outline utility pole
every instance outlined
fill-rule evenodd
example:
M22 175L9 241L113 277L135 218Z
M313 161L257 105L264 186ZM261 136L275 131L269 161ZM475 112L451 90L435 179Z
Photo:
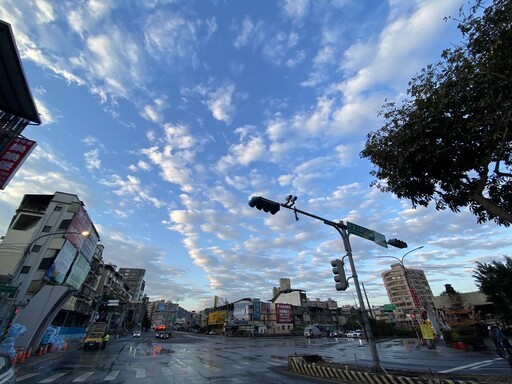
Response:
M288 195L286 199L286 203L280 203L258 196L253 196L248 203L250 207L254 207L274 215L283 207L294 211L296 220L298 220L298 214L302 214L321 221L325 224L333 228L338 232L342 239L347 257L351 268L352 276L358 299L361 312L363 325L365 332L371 351L373 363L373 368L375 372L382 372L383 368L380 365L380 361L376 345L370 325L359 283L356 269L352 254L352 251L349 239L349 228L351 233L375 242L377 244L387 248L385 236L379 233L351 223L344 224L343 221L334 222L313 214L297 209L294 205L297 199L297 196ZM399 248L403 248L408 247L406 243L397 239L391 239L389 244ZM345 287L343 285L340 289Z

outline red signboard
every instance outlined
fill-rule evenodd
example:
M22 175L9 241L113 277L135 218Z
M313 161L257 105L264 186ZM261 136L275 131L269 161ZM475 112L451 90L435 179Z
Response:
M65 236L73 245L77 250L80 250L86 238L81 234L85 231L92 232L92 222L89 217L87 213L81 206L80 208L75 214L67 230L68 233Z
M12 178L35 147L38 144L34 141L23 138L17 137L0 153L0 189L4 189Z
M292 305L290 304L276 303L275 305L276 319L276 323L293 323L293 314Z

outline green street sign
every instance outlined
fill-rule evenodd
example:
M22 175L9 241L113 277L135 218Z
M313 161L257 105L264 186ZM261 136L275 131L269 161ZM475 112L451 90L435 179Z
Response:
M17 287L16 287L5 285L1 286L0 287L0 292L7 293L12 293L16 291L17 289Z
M383 310L386 312L394 312L392 311L396 310L396 305L392 304L386 304L383 306Z
M385 235L364 227L358 225L353 223L347 222L347 229L349 233L375 242L377 244L386 248L387 248L387 244L386 240Z

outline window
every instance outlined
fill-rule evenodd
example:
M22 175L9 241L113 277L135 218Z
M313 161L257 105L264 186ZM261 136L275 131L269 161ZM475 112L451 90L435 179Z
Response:
M54 260L54 258L43 258L38 268L38 269L43 270L48 270L52 264Z
M20 274L28 274L31 268L29 267L31 266L23 266L20 272Z
M16 220L12 227L12 229L17 230L21 230L26 231L35 228L35 227L41 218L42 217L24 214L20 214L18 218Z
M63 220L60 225L58 229L61 230L67 230L71 222L71 219L65 219L67 220Z
M40 245L34 245L31 250L31 252L39 252L41 250L42 246Z
M50 232L52 227L50 226L44 226L44 229L43 227L42 232L47 233L49 233Z
M57 205L54 210L55 211L61 211L63 207L59 205Z

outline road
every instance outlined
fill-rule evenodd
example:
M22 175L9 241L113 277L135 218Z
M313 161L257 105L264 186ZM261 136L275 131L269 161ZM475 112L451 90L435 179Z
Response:
M308 339L300 337L252 338L235 338L213 335L200 335L185 333L176 333L169 340L155 340L152 333L145 333L141 339L123 338L109 341L106 350L94 351L70 350L32 357L23 364L17 366L17 379L19 383L109 383L139 384L146 383L216 383L237 384L260 383L315 383L326 382L286 374L287 356L295 354L321 355L330 361L351 364L372 365L372 360L369 347L363 342L346 338L332 339ZM511 369L505 361L496 357L493 351L475 352L465 352L441 346L434 350L418 346L415 340L392 340L377 343L382 366L387 369L398 369L489 375L510 375Z

